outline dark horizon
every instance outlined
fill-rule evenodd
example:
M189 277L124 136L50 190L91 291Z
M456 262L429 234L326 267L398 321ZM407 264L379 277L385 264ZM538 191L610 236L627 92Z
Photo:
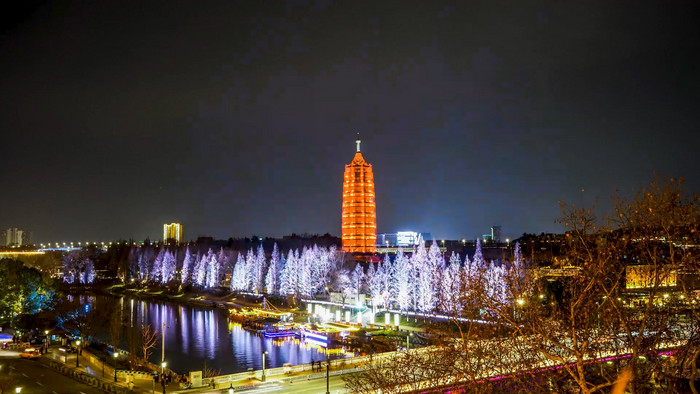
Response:
M32 1L0 20L0 130L3 136L0 205L0 229L16 227L33 232L35 242L161 239L163 223L182 222L186 239L285 235L299 233L340 235L342 176L354 153L356 132L361 132L363 157L373 166L377 197L377 233L411 230L430 233L437 239L468 239L487 232L492 225L502 225L504 238L516 238L523 233L560 232L558 200L591 205L598 199L604 212L610 209L609 198L617 190L629 196L655 177L685 177L690 193L699 190L697 151L700 119L700 38L691 4L658 2L561 4L534 2L283 2L167 2L82 2Z

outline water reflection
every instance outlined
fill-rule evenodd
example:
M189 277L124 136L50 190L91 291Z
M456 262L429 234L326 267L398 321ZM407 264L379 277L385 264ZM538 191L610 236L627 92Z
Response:
M262 353L267 350L266 367L280 367L287 362L296 365L345 356L344 354L306 343L294 338L269 338L244 330L241 325L229 322L227 312L219 309L212 310L160 302L153 302L124 297L92 296L77 296L80 303L96 309L111 302L116 303L120 314L129 319L123 319L125 330L121 347L128 350L129 346L126 342L126 338L138 338L141 325L149 324L160 332L165 322L165 358L170 368L180 373L185 373L191 370L201 370L205 365L224 374L242 372L252 368L256 370L261 368ZM161 340L153 350L149 361L159 365L161 359ZM105 325L98 339L109 343L109 330L105 321Z

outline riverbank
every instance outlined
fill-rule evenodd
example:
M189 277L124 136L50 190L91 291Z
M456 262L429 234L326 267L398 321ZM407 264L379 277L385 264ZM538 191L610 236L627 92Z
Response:
M263 306L263 297L229 292L208 293L192 292L188 292L179 290L175 291L158 287L153 287L127 286L119 284L110 286L104 288L104 293L115 296L127 296L152 301L165 301L194 307L207 308L218 308L226 310L234 308L258 308ZM299 309L289 309L291 313Z

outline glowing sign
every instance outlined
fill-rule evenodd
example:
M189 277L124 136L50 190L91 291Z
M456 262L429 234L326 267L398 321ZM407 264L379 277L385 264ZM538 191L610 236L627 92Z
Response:
M397 232L397 246L413 246L418 244L418 238L419 234L416 232Z

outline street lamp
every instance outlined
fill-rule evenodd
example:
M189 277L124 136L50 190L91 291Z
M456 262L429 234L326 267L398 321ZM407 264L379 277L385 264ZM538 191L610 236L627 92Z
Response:
M233 394L234 392L234 390L232 386L232 383L231 383L229 388L228 391L229 394Z
M410 337L414 336L412 331L411 334L410 332L408 336L407 334L407 343L406 341L407 346L407 350L411 349L410 348Z
M166 382L165 378L164 369L165 368L167 363L164 360L161 364L162 371L160 379L161 380L162 390L163 388L162 393L165 394L166 394Z
M118 352L115 351L113 354L114 362L114 382L117 382L117 364Z
M79 340L78 340L76 342L76 368L80 367L79 366L80 345L81 341Z
M45 353L48 353L48 342L49 338L48 336L49 330L46 330L44 331L45 335Z
M21 393L22 387L16 387L15 392L16 393L18 394Z
M263 351L262 354L262 382L265 382L265 356L268 352L267 351Z
M162 332L161 330L162 336L161 334L162 342L162 358L161 360L164 365L165 362L164 352L165 346L165 329L166 327L169 328L169 324L167 324L164 322L162 322Z
M516 301L519 307L521 307L524 305L525 301L524 299L520 298L519 297ZM514 319L517 319L517 308L513 308L514 314Z

